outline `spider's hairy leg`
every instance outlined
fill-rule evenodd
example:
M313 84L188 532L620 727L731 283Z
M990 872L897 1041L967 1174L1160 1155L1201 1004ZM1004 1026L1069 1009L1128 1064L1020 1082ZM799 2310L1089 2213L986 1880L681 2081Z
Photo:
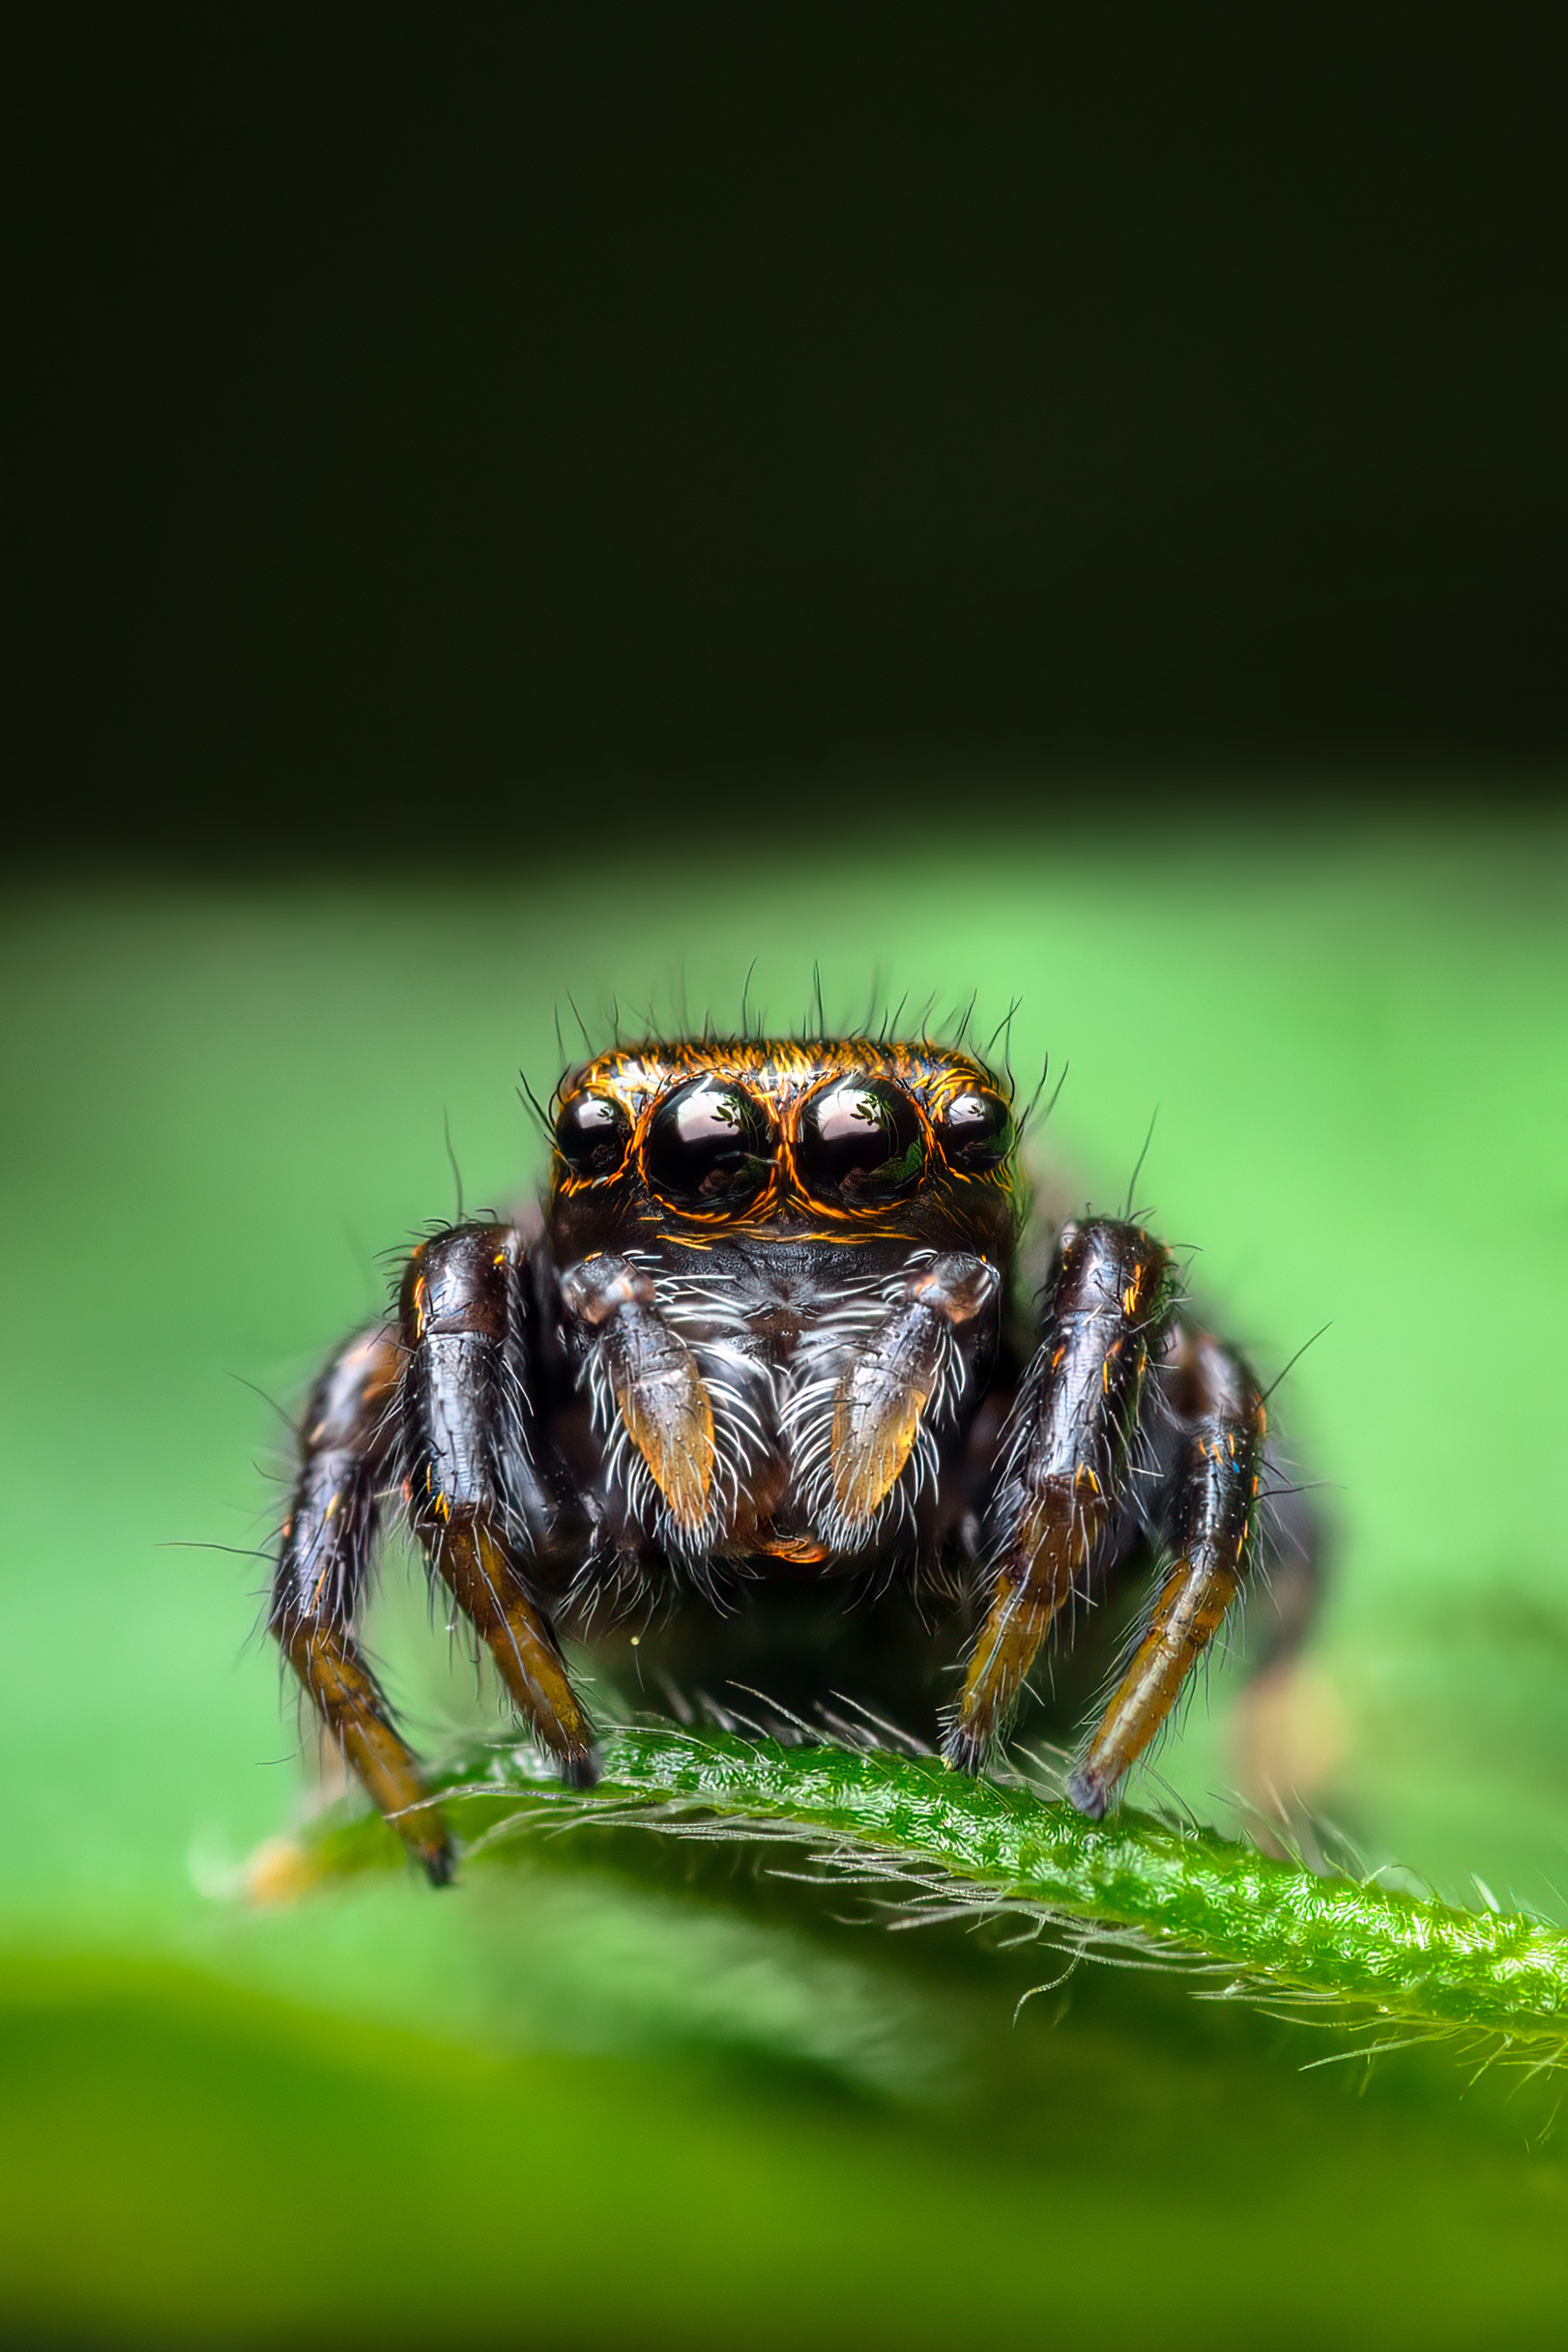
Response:
M852 1546L861 1528L868 1528L910 1460L925 1414L950 1377L954 1332L993 1307L1001 1286L998 1269L982 1258L948 1252L910 1275L904 1303L894 1306L843 1372L833 1398L829 1461L833 1524L841 1541Z
M1250 1564L1266 1430L1265 1408L1255 1377L1241 1359L1205 1332L1178 1329L1166 1367L1167 1394L1182 1427L1179 1450L1159 1509L1159 1531L1168 1565L1147 1626L1067 1788L1073 1804L1094 1818L1103 1815L1115 1786L1147 1746L1169 1714L1191 1669L1209 1644L1241 1588Z
M404 1356L394 1332L379 1328L353 1336L326 1366L312 1393L301 1434L301 1460L273 1584L268 1625L353 1770L436 1884L450 1879L454 1857L438 1810L428 1797L413 1756L399 1735L353 1634L353 1618L368 1574L378 1528L380 1490L392 1450L395 1398Z
M1006 1726L1046 1635L1108 1536L1118 1511L1151 1353L1161 1345L1170 1312L1172 1271L1166 1249L1141 1229L1123 1222L1097 1218L1063 1230L1042 1299L1041 1336L1001 1442L1002 1470L993 1512L996 1574L988 1612L971 1654L961 1699L944 1744L948 1760L960 1768L976 1771Z
M664 1500L677 1532L694 1536L708 1516L716 1457L713 1408L692 1350L665 1321L656 1305L653 1281L624 1259L605 1252L579 1263L562 1278L561 1291L567 1307L593 1335L596 1363L601 1366L617 1414Z
M525 1444L508 1348L522 1313L522 1236L507 1226L480 1224L453 1229L421 1245L411 1258L402 1286L399 1313L408 1360L403 1388L404 1482L411 1518L428 1560L485 1643L514 1703L574 1786L589 1786L597 1776L592 1726L573 1689L551 1623L532 1587L526 1565L529 1535L514 1498L518 1482L509 1453Z

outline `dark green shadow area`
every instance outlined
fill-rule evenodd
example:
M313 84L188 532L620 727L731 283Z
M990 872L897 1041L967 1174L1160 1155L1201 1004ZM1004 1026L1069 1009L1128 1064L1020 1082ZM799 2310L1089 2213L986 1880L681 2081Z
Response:
M977 2338L1437 2344L1563 2325L1568 2173L1551 2131L1558 2089L1495 2066L1474 2088L1442 2049L1301 2071L1344 2038L1135 1970L1086 1967L1013 2012L1061 1962L962 1923L895 1932L862 1891L773 1875L790 1855L575 1831L439 1897L403 1875L359 1881L272 1913L234 1901L230 1865L294 1817L300 1775L272 1661L248 1643L262 1561L189 1545L265 1546L277 1426L247 1380L292 1404L319 1349L379 1296L378 1252L452 1206L446 1114L471 1203L508 1199L538 1173L514 1072L546 1091L559 1065L551 1008L677 988L725 1017L756 954L753 1001L798 1019L819 959L830 1011L884 983L1006 1012L1019 1074L1073 1065L1051 1133L1084 1192L1119 1199L1156 1101L1161 1117L1145 1186L1164 1234L1204 1246L1197 1279L1270 1372L1328 1320L1278 1401L1300 1457L1335 1484L1341 1564L1294 1727L1321 1802L1371 1859L1406 1862L1459 1902L1481 1901L1469 1874L1560 1921L1568 1835L1568 1612L1562 1603L1560 1308L1568 1263L1565 838L1541 828L1170 841L1138 864L1076 841L996 838L973 889L939 846L830 869L809 857L687 870L595 869L591 925L572 876L492 877L473 887L65 888L12 903L4 934L4 1219L12 1328L0 1419L8 1499L0 1744L9 1791L0 1911L0 2279L11 2337L41 2341L901 2343ZM374 1627L391 1684L430 1751L493 1719L396 1566ZM1158 1771L1225 1828L1234 1678L1222 1669Z
M1194 2024L1190 2007L1098 1986L1059 2028L1026 2041L1018 2063L943 2114L849 2097L709 2051L647 2059L461 2048L125 1960L5 1974L6 2212L27 2227L8 2256L10 2310L64 2334L192 2340L382 2341L930 2342L1026 2324L1099 2337L1112 2311L1118 2336L1190 2340L1448 2342L1473 2330L1545 2323L1561 2311L1562 2170L1443 2109L1355 2103L1292 2067L1252 2021ZM915 1968L929 1999L974 2006L973 1971L947 1951Z

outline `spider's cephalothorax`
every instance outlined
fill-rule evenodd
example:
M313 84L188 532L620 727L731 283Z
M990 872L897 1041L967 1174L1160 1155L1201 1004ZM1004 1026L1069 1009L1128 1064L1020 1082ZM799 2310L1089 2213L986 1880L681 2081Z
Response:
M934 1710L939 1652L910 1666L911 1596L971 1626L964 1681L944 1713L944 1750L952 1765L976 1770L1006 1728L1054 1620L1131 1559L1158 1557L1157 1596L1068 1787L1075 1804L1094 1815L1157 1730L1248 1575L1263 1454L1264 1408L1253 1376L1234 1354L1178 1316L1169 1253L1134 1223L1095 1216L1061 1226L1029 1329L1010 1292L1020 1216L1010 1089L973 1056L927 1043L739 1039L617 1048L567 1076L554 1102L554 1178L542 1220L463 1223L421 1243L407 1263L393 1317L342 1348L314 1389L272 1599L272 1630L366 1787L438 1880L452 1867L448 1837L354 1638L385 1498L399 1495L431 1566L487 1647L518 1710L573 1783L595 1777L594 1736L556 1634L636 1626L640 1667L658 1667L658 1628L740 1629L729 1656L766 1684L772 1641L820 1665L823 1699L842 1682L833 1629L898 1645L910 1682L883 1702ZM900 1633L877 1610L890 1595L905 1608ZM676 1631L662 1656L689 1667Z

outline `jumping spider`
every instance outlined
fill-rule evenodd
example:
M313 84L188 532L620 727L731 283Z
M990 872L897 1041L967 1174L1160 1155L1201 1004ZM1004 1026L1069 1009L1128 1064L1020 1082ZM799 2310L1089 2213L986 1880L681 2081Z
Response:
M603 1620L610 1654L672 1684L720 1661L825 1700L857 1639L859 1689L937 1732L943 1632L967 1613L972 1629L961 1690L939 1723L947 1762L977 1772L1004 1734L1044 1640L1066 1606L1157 1563L1157 1594L1067 1786L1074 1806L1096 1818L1167 1717L1253 1568L1265 1434L1264 1399L1245 1362L1179 1311L1171 1254L1135 1222L1092 1215L1060 1226L1036 1305L1012 1298L1022 1220L1011 1087L966 1050L856 1038L659 1042L609 1051L566 1076L554 1097L554 1177L541 1216L459 1224L420 1243L406 1263L393 1314L342 1346L314 1387L273 1590L270 1629L364 1786L437 1883L452 1874L453 1845L354 1637L387 1499L398 1495L431 1570L488 1650L520 1715L573 1786L595 1779L595 1735L557 1640Z

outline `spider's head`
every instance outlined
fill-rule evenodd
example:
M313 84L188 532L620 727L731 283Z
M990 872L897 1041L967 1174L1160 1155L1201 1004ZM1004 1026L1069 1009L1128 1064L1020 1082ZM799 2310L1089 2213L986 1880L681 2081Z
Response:
M857 1039L704 1040L617 1048L568 1074L555 1095L551 1222L563 1257L671 1238L688 1244L889 1240L1005 1257L1015 1230L1015 1128L1009 1086L974 1056L930 1044Z

